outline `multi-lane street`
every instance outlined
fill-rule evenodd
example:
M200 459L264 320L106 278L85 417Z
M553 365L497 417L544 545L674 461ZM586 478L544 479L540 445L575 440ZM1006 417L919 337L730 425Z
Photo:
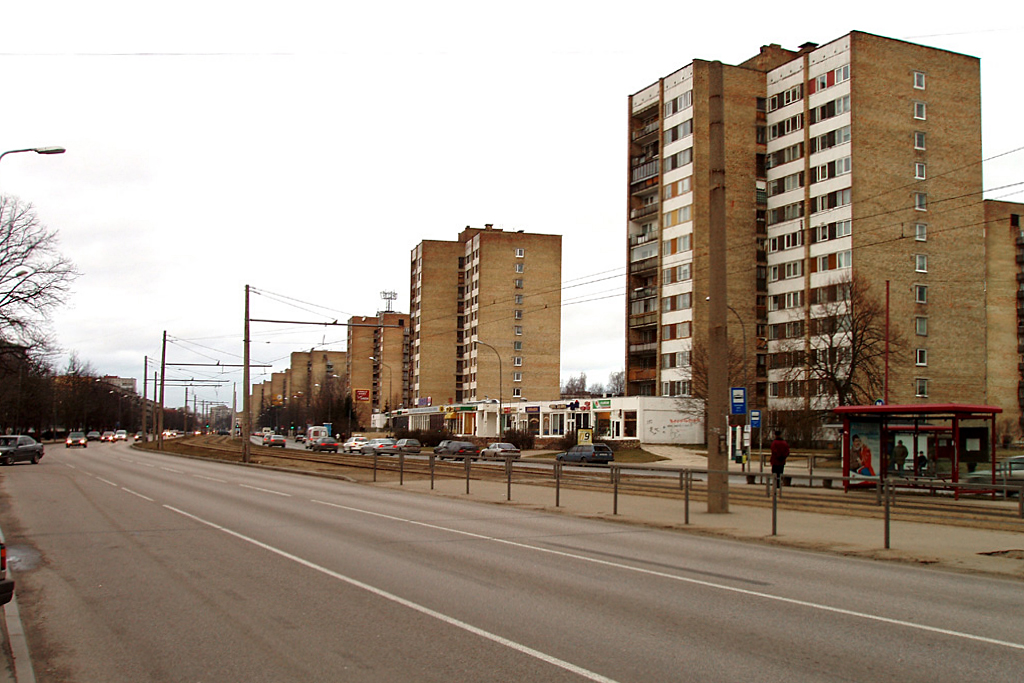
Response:
M760 681L831 680L914 681L1017 680L1024 655L1024 593L1018 583L798 552L388 490L329 480L134 451L122 442L72 451L49 447L40 465L18 465L1 470L3 502L0 518L14 561L18 600L38 681Z

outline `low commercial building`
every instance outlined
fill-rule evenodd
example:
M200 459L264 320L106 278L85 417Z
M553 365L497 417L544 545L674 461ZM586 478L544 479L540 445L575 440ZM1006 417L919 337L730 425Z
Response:
M704 404L700 399L639 396L623 396L582 400L531 401L499 406L497 400L398 410L392 416L394 429L423 430L445 429L456 436L499 439L497 428L499 409L509 427L531 433L536 437L556 439L579 429L594 429L595 438L611 440L638 440L642 443L663 444L695 444L704 442ZM378 415L374 427L383 428L387 416Z

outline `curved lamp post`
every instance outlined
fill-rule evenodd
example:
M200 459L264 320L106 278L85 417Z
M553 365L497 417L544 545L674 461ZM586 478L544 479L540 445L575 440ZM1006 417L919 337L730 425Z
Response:
M388 409L387 414L387 420L386 424L388 433L391 433L391 414L393 410L393 406L390 405L390 401L393 400L392 385L392 370L390 366L377 358L371 356L369 359L388 369L389 375L389 394L387 404Z
M474 344L486 346L492 350L496 355L499 367L499 408L497 420L497 438L500 440L503 434L502 425L503 418L502 405L503 381L502 362L501 357L496 348L489 344L478 340L474 340Z

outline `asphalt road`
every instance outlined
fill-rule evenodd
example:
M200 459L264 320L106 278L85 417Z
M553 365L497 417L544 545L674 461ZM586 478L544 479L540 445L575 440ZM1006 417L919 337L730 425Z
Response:
M38 680L43 681L628 681L909 681L1018 680L1024 655L1024 594L1019 583L791 551L389 490L337 481L138 452L119 442L70 451L49 447L41 464L2 468L0 516L18 581L18 597Z

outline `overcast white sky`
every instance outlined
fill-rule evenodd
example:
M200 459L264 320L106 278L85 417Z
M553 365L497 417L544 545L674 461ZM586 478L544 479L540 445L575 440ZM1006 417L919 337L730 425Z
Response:
M63 248L82 272L69 303L53 319L57 342L102 373L141 378L144 355L159 360L162 331L174 338L167 357L174 362L241 362L244 284L332 309L318 316L254 295L252 317L317 320L375 313L381 289L397 290L396 310L408 310L408 253L422 239L454 240L465 225L563 234L563 282L575 286L563 292L562 378L585 371L593 383L622 368L627 96L697 58L739 63L772 41L792 49L807 41L824 43L857 29L981 57L985 157L1024 147L1019 118L1024 15L1010 3L980 2L919 5L875 2L774 11L769 3L559 2L482 3L465 1L358 3L180 0L172 2L37 0L4 5L0 68L3 78L0 150L60 144L69 150L62 156L8 155L0 167L0 191L33 203L43 222L59 231ZM344 350L345 328L253 326L253 360L284 369L291 351L320 347ZM1024 181L1024 155L1018 152L985 164L986 189ZM230 402L241 372L171 369L167 377L219 377L229 382L218 389L200 389L199 398ZM1024 195L995 191L986 195L1022 202ZM169 391L167 405L180 405L181 389Z

